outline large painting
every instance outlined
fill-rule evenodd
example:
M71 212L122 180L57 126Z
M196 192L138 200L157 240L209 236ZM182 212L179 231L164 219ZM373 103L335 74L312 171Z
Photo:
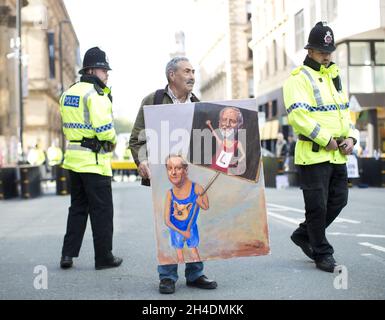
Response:
M255 99L213 103L200 103L148 106L144 108L146 128L147 150L150 165L158 261L160 265L251 256L265 255L270 252L266 211L265 195L258 124L258 113L256 112Z

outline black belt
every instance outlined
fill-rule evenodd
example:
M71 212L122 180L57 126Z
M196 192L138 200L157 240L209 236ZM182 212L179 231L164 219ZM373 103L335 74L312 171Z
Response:
M308 141L312 142L314 141L309 138L301 134L298 136L298 139L301 141Z
M298 137L299 140L302 141L312 142L313 143L312 146L312 151L315 152L319 152L320 147L321 146L309 138L301 134Z
M298 137L299 140L302 141L312 142L313 143L312 150L314 152L319 152L320 147L321 146L309 138L301 134ZM343 137L335 137L332 139L335 139L337 142L339 146L345 138Z
M100 151L102 147L102 145L100 141L96 138L84 138L81 140L70 140L71 143L81 143L81 147L83 147L89 149L93 152L95 153L95 158L97 166L98 164L98 154Z

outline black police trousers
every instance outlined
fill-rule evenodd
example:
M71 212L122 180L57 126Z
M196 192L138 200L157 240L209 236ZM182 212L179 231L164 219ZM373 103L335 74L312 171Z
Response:
M71 198L71 205L69 209L67 224L67 228L62 249L62 256L78 257L86 227L89 213L91 223L96 263L104 263L112 258L113 220L113 206L111 182L111 177L104 176L90 173L77 173L70 170Z
M294 233L297 236L310 243L313 248L315 261L320 261L326 256L334 254L334 249L326 238L326 228L335 220L347 203L348 197L348 189L347 168L345 164L334 164L327 162L323 163L305 166L297 166L299 174L300 186L303 191L305 206L305 220Z

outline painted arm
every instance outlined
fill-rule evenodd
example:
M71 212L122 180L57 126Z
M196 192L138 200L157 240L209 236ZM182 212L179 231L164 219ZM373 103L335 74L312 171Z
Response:
M171 199L171 192L169 191L168 190L165 203L164 220L166 226L175 231L179 233L187 239L191 237L191 235L189 231L183 231L177 228L170 220Z
M209 127L217 142L217 143L221 145L223 143L222 141L217 134L213 128L211 124L211 121L209 120L207 120L206 123L207 126Z
M200 208L201 208L204 210L208 210L209 208L209 200L206 192L203 196L201 195L204 191L204 190L201 185L196 184L195 187L195 192L198 196L196 202Z

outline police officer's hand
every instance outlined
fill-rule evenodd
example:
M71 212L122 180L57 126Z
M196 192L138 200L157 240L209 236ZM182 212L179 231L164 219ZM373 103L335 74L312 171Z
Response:
M141 177L145 179L151 179L151 174L148 162L149 161L145 160L140 163L138 168L138 172Z
M354 146L354 143L352 138L348 138L344 140L343 140L339 146L340 152L345 155L349 155L352 154Z
M338 150L339 146L338 148L338 144L336 140L335 139L331 139L331 140L327 146L326 145L326 150L329 151L333 151Z

